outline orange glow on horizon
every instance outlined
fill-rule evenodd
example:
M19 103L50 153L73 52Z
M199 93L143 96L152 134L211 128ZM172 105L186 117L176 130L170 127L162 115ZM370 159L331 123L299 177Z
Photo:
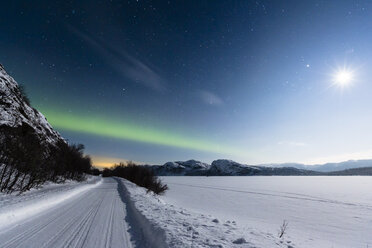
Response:
M96 156L92 155L91 157L93 166L100 168L110 168L114 166L115 164L119 164L120 162L125 163L129 162L130 161L125 159L119 158L108 157L100 156ZM134 161L136 164L141 164L141 163Z

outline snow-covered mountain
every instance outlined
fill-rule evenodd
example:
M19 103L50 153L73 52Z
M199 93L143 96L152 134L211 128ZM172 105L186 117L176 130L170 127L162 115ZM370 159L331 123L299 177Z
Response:
M328 163L320 165L309 166L305 167L307 168L318 171L325 172L329 172L342 170L358 168L371 167L372 167L372 159L368 159L370 160L352 160L336 163Z
M276 167L254 166L243 164L241 164L231 160L221 159L213 161L211 165L194 160L189 160L184 162L180 161L174 162L168 162L163 165L157 165L149 166L154 172L158 176L227 176L241 176L264 175L316 175L321 174L313 171L300 169L291 167Z
M254 175L259 173L262 171L260 167L246 165L235 162L235 161L223 159L219 159L212 162L210 170L210 174L215 175Z
M5 135L10 133L12 131L21 135L25 132L34 132L41 142L48 144L56 144L56 142L63 139L58 132L53 129L42 114L38 111L30 106L27 100L16 81L9 75L7 73L2 65L0 65L0 138Z
M193 160L187 160L189 161L184 161L168 162L163 165L155 165L151 166L151 167L157 175L205 175L205 173L209 170L211 166L208 164L199 161Z
M342 162L334 163L327 163L323 164L309 165L297 163L293 163L273 164L263 164L259 166L272 167L292 167L300 169L311 170L321 172L329 172L338 171L357 168L372 167L372 159L366 159L364 160L350 160Z
M247 176L286 175L372 175L372 160L352 160L339 163L329 163L321 165L307 165L295 163L276 164L256 165L248 165L225 159L219 159L212 162L211 165L199 161L193 160L172 162L168 162L163 165L155 165L149 166L157 176Z

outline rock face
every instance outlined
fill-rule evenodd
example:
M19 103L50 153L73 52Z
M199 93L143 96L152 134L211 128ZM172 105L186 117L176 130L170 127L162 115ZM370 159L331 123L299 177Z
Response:
M7 74L3 66L0 64L0 139L11 132L23 135L27 132L34 132L42 143L49 145L54 145L59 141L63 140L59 133L53 129L42 114L38 111L30 106L27 99L23 94L21 89L15 80Z

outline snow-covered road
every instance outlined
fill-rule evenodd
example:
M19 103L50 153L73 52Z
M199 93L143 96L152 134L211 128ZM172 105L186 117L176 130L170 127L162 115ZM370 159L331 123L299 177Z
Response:
M118 182L111 178L103 178L101 183L97 185L66 199L62 202L48 208L46 210L13 224L6 228L0 231L0 247L4 248L9 247L19 247L32 248L51 247L55 248L60 247L132 247L126 221L126 212L125 205L121 199L118 189Z

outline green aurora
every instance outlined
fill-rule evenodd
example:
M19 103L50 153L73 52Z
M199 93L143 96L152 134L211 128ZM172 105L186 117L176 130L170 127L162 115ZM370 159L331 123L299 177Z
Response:
M168 146L172 147L189 149L214 153L218 154L235 155L241 155L244 153L236 149L215 143L205 141L194 138L185 137L185 135L178 135L160 130L142 127L141 126L118 121L109 121L104 118L80 115L51 110L44 110L42 112L47 118L49 123L56 129L70 131L100 136L146 143L150 144Z

